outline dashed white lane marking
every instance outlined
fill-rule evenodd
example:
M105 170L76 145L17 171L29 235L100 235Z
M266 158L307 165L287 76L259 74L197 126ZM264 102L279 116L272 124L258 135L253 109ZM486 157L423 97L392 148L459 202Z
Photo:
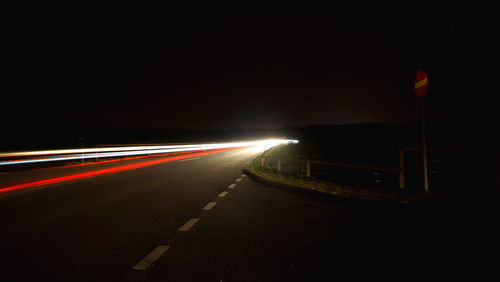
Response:
M179 231L189 231L199 220L199 218L191 218L193 219L189 219L182 227L177 230Z
M205 210L210 210L218 203L214 202L210 202L202 209Z
M225 192L221 192L218 196L219 197L225 197L228 192L224 191Z
M235 187L237 185L233 183L234 184L229 185L228 188L231 189Z
M165 251L169 249L170 246L165 246L159 245L161 246L158 246L142 260L133 267L133 269L141 270L145 270L159 258Z
M241 177L246 177L246 175L244 174L242 174Z
M239 182L243 179L239 178L238 178L234 181Z
M192 158L180 160L180 162L189 161L193 160L200 159L200 157L194 157L196 158Z

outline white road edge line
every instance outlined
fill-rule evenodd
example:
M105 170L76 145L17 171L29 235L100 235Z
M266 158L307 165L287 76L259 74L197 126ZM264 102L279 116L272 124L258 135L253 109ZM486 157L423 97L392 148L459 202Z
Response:
M157 260L158 260L161 255L167 250L168 250L170 246L165 246L161 245L159 246L158 246L142 260L133 267L133 269L140 270L145 270L152 264Z
M180 160L180 162L189 161L199 159L202 157L196 157L194 158L184 159Z
M228 188L231 189L235 187L237 185L233 183L234 184L229 185Z
M223 191L225 192L221 192L218 196L219 197L225 197L225 195L229 192Z
M210 202L202 209L205 210L210 210L218 203L214 202Z
M199 218L192 218L188 220L183 226L178 229L178 231L189 231L199 220Z
M238 178L235 180L235 182L239 182L243 179L239 178Z

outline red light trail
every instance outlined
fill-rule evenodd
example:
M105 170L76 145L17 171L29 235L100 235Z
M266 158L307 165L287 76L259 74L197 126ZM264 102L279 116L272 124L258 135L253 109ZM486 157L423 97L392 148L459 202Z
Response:
M96 170L88 172L72 174L60 177L50 178L42 180L27 182L9 186L4 187L0 187L0 194L30 188L66 182L73 180L90 178L98 176L132 170L145 167L167 162L188 158L210 154L220 152L236 149L238 148L224 148L226 149L221 149L210 151L180 155L163 158L132 164L125 165L109 168Z

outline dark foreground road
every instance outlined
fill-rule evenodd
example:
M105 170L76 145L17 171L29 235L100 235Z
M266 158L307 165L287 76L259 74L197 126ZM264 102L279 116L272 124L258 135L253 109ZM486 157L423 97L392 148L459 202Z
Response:
M242 175L243 167L262 151L241 149L159 164L134 170L13 193L0 195L0 281L330 281L348 278L391 278L396 280L467 278L495 278L498 264L497 234L493 230L498 223L497 215L480 205L468 204L434 208L414 208L376 205L364 202L343 200L266 186Z

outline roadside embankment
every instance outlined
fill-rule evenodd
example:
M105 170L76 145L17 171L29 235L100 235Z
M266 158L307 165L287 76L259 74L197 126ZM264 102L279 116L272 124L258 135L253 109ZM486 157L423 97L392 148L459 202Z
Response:
M377 172L377 168L372 168L364 166L351 166L347 168L338 166L333 168L326 165L310 165L315 162L306 160L308 155L293 145L281 145L265 152L250 163L245 169L245 173L257 180L268 184L287 188L298 191L310 191L344 198L374 201L382 203L392 203L408 205L436 205L439 201L439 195L431 192L411 192L383 182L380 178L386 176L390 180L390 176Z

